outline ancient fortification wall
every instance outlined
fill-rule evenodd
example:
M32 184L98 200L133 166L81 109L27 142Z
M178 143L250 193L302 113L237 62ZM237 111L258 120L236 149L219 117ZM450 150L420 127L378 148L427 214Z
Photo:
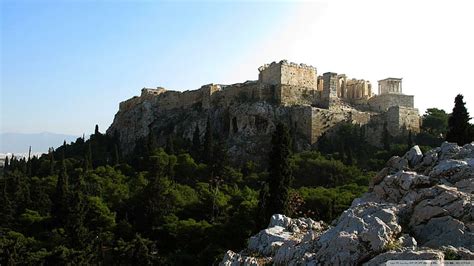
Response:
M420 118L418 113L418 109L411 108L400 106L393 106L395 107L390 107L386 113L389 130L393 135L398 135L402 134L406 131L411 131L414 133L420 132Z
M330 130L343 121L367 126L366 137L372 143L378 143L385 124L392 135L396 136L408 131L419 132L420 126L418 110L414 108L414 96L402 94L401 79L391 78L379 81L379 95L373 96L371 83L362 79L348 79L345 74L340 74L328 72L318 77L316 68L307 65L291 63L284 61L267 64L259 68L259 80L227 85L211 84L205 85L198 89L183 92L169 91L160 87L154 89L146 88L142 89L140 97L135 97L120 103L120 113L132 112L138 114L144 110L150 114L163 113L180 109L185 111L190 108L196 112L207 111L218 108L230 113L225 124L233 137L239 134L253 134L255 130L266 135L276 120L280 119L289 121L290 127L298 134L304 137L310 144L314 144L324 133ZM262 107L254 106L259 114L244 114L240 104L262 102ZM282 116L272 112L280 107L285 108L289 114ZM268 114L262 116L262 109L272 105L274 109L268 109ZM147 129L135 129L126 134L133 135L133 132L147 132ZM141 127L150 122L146 120L136 124Z
M368 99L368 104L371 110L380 112L387 111L390 107L395 106L401 106L405 107L414 108L414 96L410 95L398 94L381 94L383 95L378 95Z

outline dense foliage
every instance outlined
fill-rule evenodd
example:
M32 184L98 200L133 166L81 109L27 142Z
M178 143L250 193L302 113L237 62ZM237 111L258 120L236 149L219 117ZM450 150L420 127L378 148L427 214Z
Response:
M192 144L177 138L169 140L166 147L157 147L152 133L141 145L134 154L126 158L121 157L116 138L101 134L98 130L86 141L82 138L53 150L39 158L34 157L29 160L10 158L2 173L0 181L0 264L62 264L66 263L155 264L196 264L207 265L216 263L227 249L239 250L243 248L248 237L258 231L268 221L271 211L265 215L261 202L262 187L273 187L273 195L286 194L285 198L269 197L267 201L282 202L289 215L304 215L330 221L349 205L352 199L365 191L369 176L354 166L345 166L342 162L327 158L316 152L307 152L290 156L290 141L287 130L283 128L275 134L273 154L278 155L268 170L261 167L255 162L248 162L242 167L231 166L226 158L226 152L217 137L213 136L212 129L207 128L202 144L195 138ZM290 187L291 171L302 178L295 178L295 186Z

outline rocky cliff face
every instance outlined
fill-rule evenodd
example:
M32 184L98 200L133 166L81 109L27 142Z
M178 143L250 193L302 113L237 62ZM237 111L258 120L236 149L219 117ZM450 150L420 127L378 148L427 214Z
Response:
M402 157L395 156L387 162L387 166L374 177L369 192L353 201L352 206L330 225L304 218L294 219L277 214L272 217L268 228L251 237L246 249L238 253L227 251L220 265L262 265L270 263L278 265L298 265L302 264L313 265L379 265L389 260L411 260L474 259L474 205L473 201L474 185L474 143L460 147L455 144L445 142L442 146L430 151L423 155L417 145Z
M169 135L186 139L191 141L197 125L199 129L202 140L205 133L207 120L209 117L215 136L224 140L230 154L232 158L259 159L260 156L266 156L272 134L278 121L282 121L290 125L305 125L304 116L298 115L308 107L294 106L282 106L263 101L254 102L236 101L229 105L214 104L211 108L204 109L198 104L189 108L176 108L170 109L162 108L158 99L150 97L142 100L135 104L119 110L115 117L114 121L107 131L109 135L118 134L122 152L126 155L133 150L138 140L146 138L151 130L158 139L158 144L164 145ZM310 144L307 137L302 135L298 130L293 130L296 143L301 149L309 148Z

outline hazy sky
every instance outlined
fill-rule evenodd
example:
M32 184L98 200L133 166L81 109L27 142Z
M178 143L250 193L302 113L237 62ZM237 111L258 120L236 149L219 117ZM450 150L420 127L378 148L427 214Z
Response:
M161 3L149 1L8 1L1 1L1 109L0 132L22 132L26 133L46 131L79 135L92 132L96 123L103 132L110 125L121 101L139 94L141 88L161 86L175 90L198 89L202 84L215 83L227 84L257 79L259 65L283 59L315 66L319 73L330 71L347 74L350 78L369 79L377 89L377 80L389 77L402 77L404 93L415 95L415 105L423 113L428 107L438 107L450 112L456 94L463 93L468 107L474 117L474 86L471 81L474 61L474 1L320 1L316 2L262 1L230 1Z

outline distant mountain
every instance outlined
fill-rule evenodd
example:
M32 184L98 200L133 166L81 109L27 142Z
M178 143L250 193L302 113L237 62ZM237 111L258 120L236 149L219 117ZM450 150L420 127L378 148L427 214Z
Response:
M76 136L46 132L41 133L0 133L0 153L27 153L30 145L32 148L32 152L47 152L49 147L53 147L57 148L58 146L62 145L64 141L69 142L77 140L77 136Z

